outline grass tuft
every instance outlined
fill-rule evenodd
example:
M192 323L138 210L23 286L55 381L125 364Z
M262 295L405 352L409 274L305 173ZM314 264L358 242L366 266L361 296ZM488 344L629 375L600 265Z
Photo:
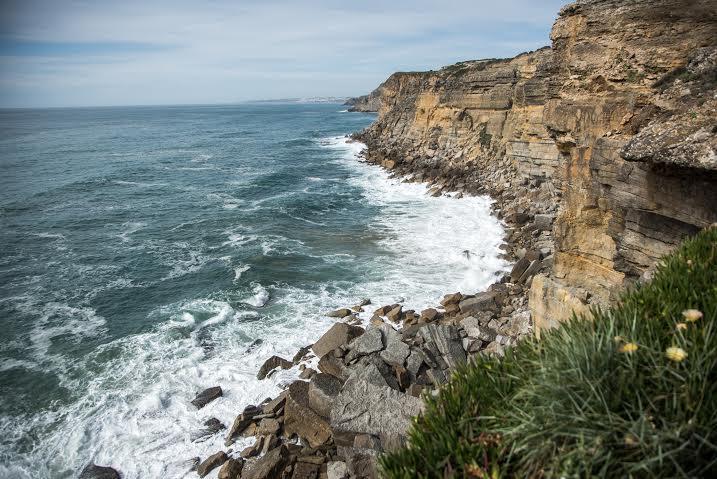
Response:
M676 252L664 258L651 282L626 292L615 307L603 310L595 308L586 318L576 318L545 334L540 342L529 338L510 350L502 360L483 357L457 371L436 397L427 398L426 413L417 419L410 431L408 447L381 457L383 474L392 478L437 477L488 478L511 477L561 478L591 477L717 477L717 253L717 227L711 227L684 243Z

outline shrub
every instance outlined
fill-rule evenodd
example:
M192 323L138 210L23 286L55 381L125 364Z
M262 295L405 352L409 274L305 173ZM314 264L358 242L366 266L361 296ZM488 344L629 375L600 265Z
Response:
M426 412L411 427L408 447L380 458L384 474L392 478L439 477L493 478L502 477L717 477L717 232L716 226L685 242L676 252L664 258L651 282L626 292L614 308L592 310L589 318L575 318L543 336L542 340L527 339L508 352L503 360L482 357L457 371L436 397L427 398Z

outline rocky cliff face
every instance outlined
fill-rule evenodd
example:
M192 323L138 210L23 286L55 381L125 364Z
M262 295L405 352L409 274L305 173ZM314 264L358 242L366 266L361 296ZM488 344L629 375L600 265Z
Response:
M359 136L369 147L367 159L436 186L430 191L463 190L491 194L508 225L510 252L532 276L523 280L536 331L556 324L593 303L607 304L628 284L648 275L658 259L685 238L717 220L717 6L711 0L583 0L563 7L551 33L552 46L510 59L465 62L431 72L394 74L372 95L379 100L379 120ZM510 281L524 276L519 270Z

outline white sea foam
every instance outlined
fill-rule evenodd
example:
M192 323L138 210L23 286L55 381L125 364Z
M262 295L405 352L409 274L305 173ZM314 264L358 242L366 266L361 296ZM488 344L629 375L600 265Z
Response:
M0 417L0 430L11 431L12 441L38 429L47 432L31 453L17 456L18 464L0 466L0 477L48 478L73 476L89 461L121 469L124 479L197 477L188 471L187 459L197 456L203 458L223 448L224 432L197 443L191 442L190 435L212 416L228 426L245 406L276 395L284 385L299 375L296 367L259 382L255 374L265 359L274 354L289 358L301 347L314 342L332 323L323 313L369 296L375 305L404 300L412 309L435 304L443 293L458 290L471 293L486 287L508 265L498 257L503 228L489 213L489 198L430 198L424 186L391 180L381 168L357 162L355 155L364 147L359 143L348 143L342 138L325 139L323 145L337 151L336 161L354 173L349 182L364 193L360 200L379 207L380 214L370 225L385 253L369 282L357 284L339 281L327 282L311 291L294 287L251 284L245 298L236 304L212 299L200 299L158 307L149 317L159 321L155 330L125 337L98 348L76 365L89 370L79 380L77 375L63 379L65 388L84 391L75 403L18 422ZM39 356L48 356L50 340L56 333L79 337L103 333L105 320L92 311L59 304L50 306L70 320L66 323L53 322L50 310L36 326L38 337L35 349ZM258 238L238 229L226 232L225 247L260 246L266 256L289 251L311 252L310 245L269 235ZM210 258L191 251L189 245L175 244L186 256L174 260L172 273L182 274L202 267ZM199 411L189 403L198 391L220 384L225 394ZM324 256L327 262L356 261L348 252ZM108 356L118 358L99 372L94 365L103 363ZM234 265L236 281L250 265ZM249 439L241 439L234 447L234 454L250 443ZM214 199L223 203L227 198L218 196ZM255 340L263 341L248 349ZM369 310L361 316L368 320ZM217 470L207 477L216 478Z
M131 235L146 226L146 223L142 222L127 222L122 225L123 229L121 233L117 235L122 241L122 242L126 242L130 241L130 235Z
M234 276L234 281L238 281L241 277L244 272L248 271L251 267L252 266L248 265L243 264L234 268L235 278Z

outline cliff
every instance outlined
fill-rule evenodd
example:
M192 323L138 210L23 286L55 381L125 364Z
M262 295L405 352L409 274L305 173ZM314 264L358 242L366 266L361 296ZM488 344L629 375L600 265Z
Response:
M562 8L551 32L552 46L509 59L466 62L429 72L392 74L372 95L379 104L379 119L358 137L368 145L367 159L417 180L434 182L433 194L455 190L490 194L507 225L509 254L518 260L510 281L521 279L537 334L593 304L609 305L626 285L650 276L658 258L675 248L679 242L717 220L717 4L707 0L623 0L582 0Z

